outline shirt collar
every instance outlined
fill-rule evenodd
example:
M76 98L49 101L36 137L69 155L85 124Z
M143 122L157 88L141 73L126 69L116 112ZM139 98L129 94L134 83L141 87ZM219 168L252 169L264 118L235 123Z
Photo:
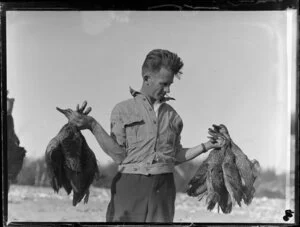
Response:
M144 95L142 96L146 96L141 92L133 89L134 88L129 87L131 95L134 97L139 94ZM160 102L166 102L172 100L176 100L172 97L166 96L168 97L163 97L161 101L160 99Z

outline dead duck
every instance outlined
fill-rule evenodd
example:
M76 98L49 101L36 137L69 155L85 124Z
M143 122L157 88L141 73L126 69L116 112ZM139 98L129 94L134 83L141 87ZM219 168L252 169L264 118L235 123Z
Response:
M199 167L196 173L189 183L187 193L189 196L198 197L199 201L206 197L207 210L212 210L216 205L221 208L223 213L227 213L231 212L232 208L232 202L229 194L225 186L222 165L224 158L225 153L225 149L224 148L220 149L215 149L211 151L208 157Z
M231 144L231 151L234 155L235 161L236 166L238 170L242 181L243 199L246 205L250 204L254 196L255 191L254 184L254 183L256 179L259 174L260 168L259 162L255 159L251 161L248 159L247 155L243 153L241 149L234 143L229 134L229 132L226 126L222 124L218 126L217 125L213 125L214 129L214 131L222 133L225 137L229 139Z
M89 188L95 178L99 177L99 171L96 158L94 152L89 147L82 133L78 130L76 126L69 122L64 125L57 135L50 141L46 149L45 156L48 171L51 181L51 185L55 192L58 192L61 187L63 187L69 195L73 190L73 206L76 206L84 197L84 203L87 203L89 198ZM64 113L64 110L59 109L60 112Z
M198 196L201 199L206 196L207 209L212 210L216 205L221 208L222 212L226 214L230 213L232 210L233 204L237 203L240 207L242 199L248 205L250 204L255 190L253 184L256 177L249 177L249 174L257 177L257 167L259 164L255 159L255 162L250 162L245 155L233 142L229 135L227 128L223 125L218 126L213 124L213 129L209 129L210 139L213 141L220 137L224 139L225 143L221 148L212 150L206 160L202 163L194 176L189 182L188 187L187 194L194 197Z
M217 201L218 203L218 212L220 206L222 212L226 214L232 211L233 204L237 201L240 206L241 195L240 197L240 188L241 182L239 181L239 177L238 172L234 164L234 158L230 151L231 147L230 141L225 137L221 134L210 129L209 128L209 133L214 140L218 139L218 137L222 137L224 139L225 143L220 149L215 149L211 151L213 156L218 157L218 163L212 163L210 168L217 168L217 173L206 183L213 182L211 183L218 182L218 194L219 196ZM209 210L211 210L215 207L208 207Z

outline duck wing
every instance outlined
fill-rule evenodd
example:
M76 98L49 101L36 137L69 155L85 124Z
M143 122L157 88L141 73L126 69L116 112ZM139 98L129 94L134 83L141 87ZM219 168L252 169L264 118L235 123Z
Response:
M239 147L232 141L232 151L235 156L235 159L236 165L239 171L243 184L243 190L244 194L243 199L245 203L245 204L249 205L252 201L255 192L254 183L259 173L258 168L259 168L259 164L256 160L253 162L248 159L247 155L245 155Z
M61 130L60 134L62 151L64 158L64 171L73 191L73 206L75 206L81 201L84 196L85 189L84 185L83 160L83 150L82 152L83 140L84 138L80 131L73 125L69 123Z
M243 192L242 181L240 176L239 171L235 163L235 157L233 153L229 147L225 152L225 157L222 166L224 176L224 180L226 188L230 195L232 201L236 201L237 202L240 207L241 205L241 201L243 197Z
M215 191L212 182L213 182L212 178L212 174L210 169L207 174L206 185L207 183L207 195L206 199L207 209L211 211L215 206L218 202L219 200L219 196Z
M81 172L82 168L81 160L82 152L82 142L83 144L82 135L81 133L74 125L70 124L66 124L59 133L61 148L62 146L62 150L65 160L65 164L68 169L75 172Z
M210 152L208 159L208 165L209 163L207 178L207 188L208 194L207 199L206 201L208 205L206 209L211 210L215 207L215 205L220 203L221 199L227 191L224 185L223 175L222 168L222 164L224 157L224 150L223 148L221 149L215 149Z
M67 193L70 194L72 188L68 179L65 173L64 166L64 161L65 161L60 142L55 136L49 143L46 149L45 155L45 159L47 167L47 171L51 181L51 185L55 192L59 193L58 192L61 187L64 187Z
M216 156L215 158L216 162L213 163L212 174L211 173L212 178L211 178L214 191L216 192L218 196L218 201L217 199L218 204L221 208L222 212L226 214L231 212L232 210L232 200L228 191L225 184L223 165L222 165L225 158L226 151L227 147L225 146L220 150L216 150L216 152L212 155Z
M198 169L193 177L189 182L187 191L186 191L188 195L193 197L200 196L200 198L202 194L205 193L207 188L206 183L207 174L209 163L208 165L207 159L200 164L200 165Z
M81 134L82 145L81 148L81 156L80 160L81 162L82 170L79 174L78 178L76 178L80 180L80 187L78 191L74 192L73 203L74 206L78 203L84 198L84 203L87 203L89 198L89 188L92 183L97 176L99 176L99 171L96 158L94 153L90 148L87 143L83 135Z
M223 213L226 214L231 213L232 209L232 202L231 197L228 192L225 186L225 185L222 186L224 187L222 193L220 194L219 205L220 206Z

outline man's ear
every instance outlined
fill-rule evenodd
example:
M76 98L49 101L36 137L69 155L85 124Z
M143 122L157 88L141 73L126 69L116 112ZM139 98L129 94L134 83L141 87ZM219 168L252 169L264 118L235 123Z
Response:
M144 82L147 84L148 84L151 77L147 72L143 77Z

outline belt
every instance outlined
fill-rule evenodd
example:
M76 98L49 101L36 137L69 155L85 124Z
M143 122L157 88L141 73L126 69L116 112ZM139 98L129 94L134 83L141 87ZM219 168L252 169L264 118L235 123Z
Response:
M172 163L156 163L152 164L138 163L134 163L130 164L122 164L118 166L118 171L122 173L137 174L149 175L153 175L167 173L172 173L174 170L174 164Z

